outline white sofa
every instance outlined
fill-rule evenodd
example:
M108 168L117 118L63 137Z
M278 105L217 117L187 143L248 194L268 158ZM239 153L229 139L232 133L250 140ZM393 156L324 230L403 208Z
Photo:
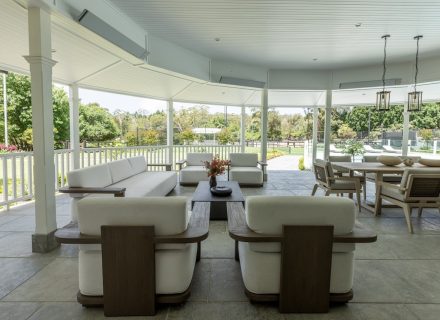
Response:
M62 192L69 193L72 198L71 209L72 221L77 221L77 204L79 200L85 197L109 197L112 195L110 191L125 188L125 197L141 197L164 196L171 192L175 187L177 183L177 176L175 172L163 171L147 171L147 164L143 155L131 158L119 160L99 165L71 171L67 174L68 183L69 187L61 190ZM107 190L111 194L103 194ZM86 189L81 192L82 187Z
M354 203L350 199L325 197L259 196L251 196L246 199L246 211L240 206L235 207L227 214L230 215L229 232L232 238L238 241L236 258L239 258L242 276L248 297L253 301L280 301L280 312L291 312L292 306L283 305L282 301L292 304L298 303L292 307L300 312L324 312L330 301L346 302L352 298L354 266L355 242L375 242L377 237L366 230L355 232L356 211ZM324 289L323 309L301 309L298 302L291 302L294 291L294 300L308 295L312 297L316 288ZM326 233L311 234L311 229ZM296 287L291 291L291 283L297 283ZM293 229L298 238L290 236ZM329 280L315 280L323 277ZM286 247L282 247L281 243L285 243ZM290 263L287 268L285 263ZM305 304L309 303L306 298ZM311 275L309 270L313 270Z
M178 162L179 168L179 180L181 185L195 185L202 181L208 181L209 179L207 174L207 170L204 165L204 161L212 161L213 155L209 153L188 153L186 159L182 161Z
M263 186L264 182L265 168L265 164L258 161L258 155L253 153L230 153L230 165L228 175L229 180L236 181L242 186Z

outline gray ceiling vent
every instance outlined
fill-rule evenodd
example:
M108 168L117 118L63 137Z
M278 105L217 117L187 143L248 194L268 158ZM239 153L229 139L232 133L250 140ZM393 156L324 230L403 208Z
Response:
M241 86L251 87L260 88L264 88L265 86L265 82L256 81L252 80L229 77L221 76L219 82L220 83L228 84L232 85Z
M366 88L371 87L382 87L383 83L382 84L382 80L372 80L368 81L350 82L343 83L340 83L339 88L342 89ZM385 85L388 86L393 86L400 85L402 81L402 79L386 79L385 81Z
M140 46L135 42L130 39L89 11L85 9L78 18L78 22L83 26L104 38L105 39L136 57L144 60L148 54L148 51L144 47Z

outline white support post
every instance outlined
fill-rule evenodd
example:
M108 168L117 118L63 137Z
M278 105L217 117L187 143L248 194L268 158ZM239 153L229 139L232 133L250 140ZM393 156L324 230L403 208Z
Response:
M3 98L4 118L4 137L5 145L7 146L9 145L8 136L8 122L7 103L7 83L6 85L7 77L7 73L5 72L2 73L3 79Z
M79 102L80 104L78 84L72 84L69 88L70 115L70 141L72 152L72 156L71 161L73 169L80 169L80 148L79 125Z
M245 119L246 121L246 113L245 106L242 106L241 109L240 126L241 126L240 133L240 138L241 152L244 153L245 151L245 146L246 140L245 136L246 126Z
M332 101L332 91L333 90L330 89L326 90L326 100L325 115L325 119L324 140L324 159L328 159L328 157L330 153L331 131L331 123Z
M319 109L318 107L314 107L313 112L313 121L312 140L312 163L314 163L317 157L317 153L318 135L318 123Z
M29 44L29 56L24 57L30 63L32 103L32 116L34 167L35 199L35 209L36 229L32 237L32 252L48 252L59 245L53 237L57 227L56 221L55 182L53 118L52 93L52 68L56 62L51 59L51 18L49 13L38 7L29 7L28 12Z
M174 114L173 101L171 98L167 103L167 136L168 156L168 163L174 165L173 160L173 147L174 123L173 116Z
M403 122L402 142L402 156L407 156L408 154L408 149L409 129L409 120L408 103L406 102L404 103Z
M261 134L261 158L262 162L266 162L267 160L267 143L268 115L268 89L266 88L265 87L262 93L261 112L261 126L260 130Z

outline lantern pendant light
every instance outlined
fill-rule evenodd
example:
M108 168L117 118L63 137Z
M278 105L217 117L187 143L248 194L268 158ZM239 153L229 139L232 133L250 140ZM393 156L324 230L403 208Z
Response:
M424 37L421 35L419 35L413 38L417 41L416 61L415 66L414 91L408 93L408 111L420 111L422 106L422 91L417 91L417 85L418 67L419 45L419 40Z
M386 91L385 88L386 65L386 55L387 39L391 36L389 35L384 35L380 38L384 39L384 50L383 69L382 82L383 86L382 91L377 92L376 95L376 109L379 111L388 111L390 107L390 91Z

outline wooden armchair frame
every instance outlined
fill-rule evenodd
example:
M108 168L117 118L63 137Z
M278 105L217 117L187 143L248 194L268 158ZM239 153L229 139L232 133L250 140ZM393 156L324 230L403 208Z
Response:
M171 304L184 302L190 295L190 287L183 293L167 295L158 295L155 291L155 244L173 244L197 243L197 262L200 258L201 242L208 238L210 203L195 203L187 229L181 234L166 236L154 236L154 226L101 226L101 236L94 236L81 234L76 223L72 223L56 231L54 236L58 242L64 244L102 244L103 282L104 296L86 296L78 292L77 297L78 302L84 306L104 306L104 312L106 316L154 315L157 302Z
M333 235L333 226L326 225L314 226L307 225L283 226L283 233L279 235L272 235L256 233L248 227L243 206L238 203L227 203L229 235L235 240L235 259L239 261L238 248L238 242L276 242L281 243L281 251L280 294L255 294L246 289L245 293L251 301L260 302L279 301L279 311L283 313L297 312L302 313L328 312L330 302L346 302L352 299L353 291L341 294L330 294L330 279L333 243L368 243L377 241L377 235L357 224L351 233L343 235Z
M355 192L359 213L361 210L361 199L360 195L361 189L361 181L360 177L333 176L329 171L328 166L332 166L330 162L327 162L327 165L322 165L318 163L313 164L316 181L312 191L312 196L314 196L318 188L322 188L325 192L325 196L329 196L331 194L342 194L346 193L352 196ZM332 188L332 183L337 181L345 181L354 182L355 188L353 189L338 189Z
M418 208L418 217L422 215L423 208L438 208L440 213L440 174L409 174L407 185L406 187L385 182L381 182L381 187L385 186L394 189L399 192L403 193L403 201L380 193L380 206L383 198L384 199L391 203L400 207L403 209L409 233L413 233L413 228L411 220L411 213L413 208Z

